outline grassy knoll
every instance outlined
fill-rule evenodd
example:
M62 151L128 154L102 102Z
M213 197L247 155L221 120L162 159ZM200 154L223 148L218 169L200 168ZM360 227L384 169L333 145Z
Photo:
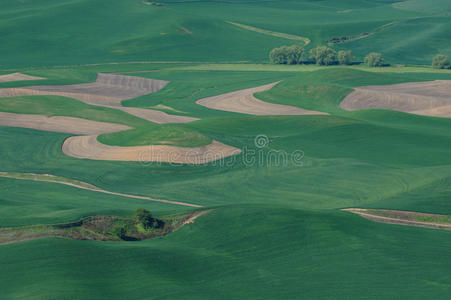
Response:
M370 299L389 299L399 297L413 299L428 297L446 299L450 292L449 280L451 236L449 232L374 223L344 212L306 211L270 206L242 205L218 209L163 239L123 243L81 241L58 239L47 239L0 246L0 255L2 267L0 285L4 296L9 298L38 296L43 298L80 297L88 299L109 298L165 298L208 299L217 296L230 299L252 298L257 299L331 299L360 299L364 288L364 297Z

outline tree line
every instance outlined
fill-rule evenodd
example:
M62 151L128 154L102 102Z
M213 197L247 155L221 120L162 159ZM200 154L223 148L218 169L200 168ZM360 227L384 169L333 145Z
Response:
M326 46L320 46L312 49L306 52L304 48L297 45L291 46L283 46L272 50L269 55L271 63L278 64L293 64L314 63L318 65L331 65L336 64L345 65L349 65L353 64L353 58L351 50L340 50L338 52L331 48ZM385 64L381 54L379 53L371 52L365 58L365 64L372 67L384 66Z
M290 46L284 46L271 50L269 57L271 62L275 64L308 64L313 63L319 65L324 65L324 66L337 64L344 65L349 65L353 64L354 57L353 56L351 50L340 50L338 52L331 48L326 46L321 46L311 49L307 52L302 46L294 45ZM384 61L381 53L372 52L364 57L364 63L370 67L379 67L388 65ZM448 57L443 54L437 54L432 61L432 67L439 69L450 69L451 67Z

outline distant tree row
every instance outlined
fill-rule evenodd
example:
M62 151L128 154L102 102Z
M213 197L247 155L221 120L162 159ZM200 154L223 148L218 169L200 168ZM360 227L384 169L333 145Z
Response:
M346 65L351 65L353 62L353 58L351 50L340 50L338 52L331 48L326 46L320 46L312 49L307 53L305 53L305 49L300 46L295 45L291 46L283 46L272 50L269 55L271 63L278 64L291 64L314 63L318 65L331 65L335 64ZM370 53L365 58L365 64L371 67L376 67L385 65L381 53Z

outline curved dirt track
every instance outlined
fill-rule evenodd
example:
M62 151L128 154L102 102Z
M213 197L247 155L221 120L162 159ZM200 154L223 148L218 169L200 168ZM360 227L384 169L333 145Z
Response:
M186 164L202 164L218 160L233 155L239 154L242 150L214 141L209 145L193 148L182 147L162 145L155 145L128 147L110 146L99 143L97 139L97 135L91 135L89 136L74 136L66 139L62 147L63 152L67 155L75 158L99 160L122 161L155 162L175 163Z
M99 73L96 82L84 84L65 85L57 86L35 86L15 88L6 88L0 89L0 97L47 95L61 96L75 99L83 102L87 104L111 108L118 109L143 119L160 124L165 123L186 123L199 120L196 118L175 115L171 115L161 111L141 108L127 107L121 106L121 101L138 97L159 91L167 85L169 81L149 79L140 77Z
M40 130L66 133L81 134L96 135L94 134L110 133L127 130L132 128L124 125L100 122L84 119L70 117L56 116L49 117L44 115L20 114L0 112L0 126L5 126L27 128Z
M151 197L134 195L114 192L105 190L85 182L77 181L55 176L48 174L38 174L26 173L14 174L6 172L0 172L0 177L11 178L22 180L40 181L61 184L81 189L113 195L130 198L146 200L152 201L172 204L191 207L203 207L200 205L183 202L152 198Z
M416 212L393 210L377 210L383 212L387 212L396 214L396 217L380 215L370 212L372 211L367 209L353 208L342 209L342 210L350 212L372 221L381 223L401 225L409 226L430 228L434 229L451 230L451 224L438 223L421 221L415 219L415 216L424 217L436 217L441 216L436 214L429 214Z
M383 86L370 86L358 87L343 100L340 104L341 108L351 111L365 109L386 109L406 112L421 115L443 117L451 118L451 81L441 80L426 82L415 82L391 85Z
M261 86L232 92L220 95L197 100L196 103L203 106L213 109L254 115L326 115L327 113L306 110L296 107L285 105L275 104L262 101L255 98L254 94L258 92L267 91L280 82L273 83Z
M20 81L39 80L45 79L46 78L28 75L20 73L10 73L12 74L0 75L0 83L5 82Z

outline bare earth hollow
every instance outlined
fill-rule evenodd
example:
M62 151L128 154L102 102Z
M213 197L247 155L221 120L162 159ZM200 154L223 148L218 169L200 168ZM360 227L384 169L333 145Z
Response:
M428 116L442 117L451 118L451 81L445 80L437 80L428 82L414 82L391 85L383 86L368 86L358 87L341 102L340 107L345 110L351 111L365 109L386 109L399 111Z

